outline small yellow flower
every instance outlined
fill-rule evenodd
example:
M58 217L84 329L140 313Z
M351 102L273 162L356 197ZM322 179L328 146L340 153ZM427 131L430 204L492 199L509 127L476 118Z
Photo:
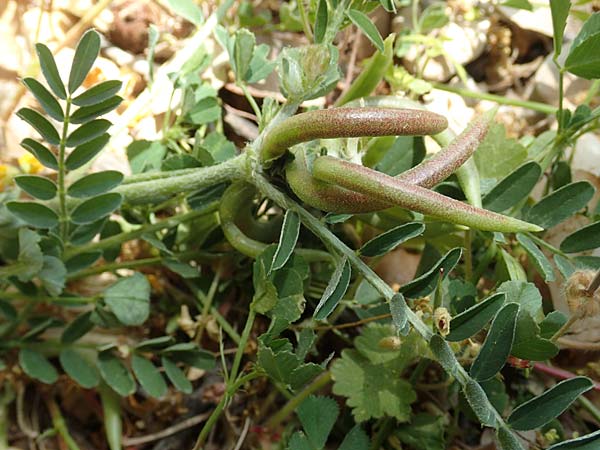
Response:
M19 165L23 172L30 174L36 174L42 171L43 167L41 163L30 153L26 153L19 157L18 160Z

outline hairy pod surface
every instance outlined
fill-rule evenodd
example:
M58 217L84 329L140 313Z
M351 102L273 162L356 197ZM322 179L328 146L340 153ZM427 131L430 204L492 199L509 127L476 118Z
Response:
M290 186L297 196L309 205L325 211L339 213L365 213L377 211L394 206L393 204L382 202L365 195L316 179L310 171L306 157L303 151L297 151L295 155L295 159L286 165L286 177ZM394 177L398 180L423 187L431 188L451 175L469 159L488 132L495 110L491 110L475 121L447 146L430 158L413 168Z
M450 222L464 225L481 230L505 232L534 231L543 230L536 225L471 206L462 202L449 198L430 190L404 182L395 178L368 168L327 156L316 158L313 164L313 174L317 179L338 185L347 189L367 195L374 199L392 204L439 218Z
M310 111L293 116L277 124L265 137L260 154L261 162L267 162L279 158L293 145L317 139L341 138L376 136L422 135L436 134L447 128L448 124L446 118L438 114L427 111L412 109L393 109L368 107L366 108L338 108Z

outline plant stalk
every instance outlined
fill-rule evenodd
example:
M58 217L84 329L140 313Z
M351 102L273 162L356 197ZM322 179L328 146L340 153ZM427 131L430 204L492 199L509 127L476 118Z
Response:
M446 85L439 83L433 83L435 88L441 90L458 94L464 97L482 100L488 100L503 105L509 105L517 107L521 107L542 113L550 115L556 114L558 110L556 107L538 102L521 100L509 98L493 94L477 92L462 88Z
M59 205L59 231L61 238L64 243L68 242L68 216L66 192L65 181L66 169L65 165L66 155L66 143L69 125L71 104L71 96L69 95L66 100L66 103L62 133L59 145L58 162L57 186Z

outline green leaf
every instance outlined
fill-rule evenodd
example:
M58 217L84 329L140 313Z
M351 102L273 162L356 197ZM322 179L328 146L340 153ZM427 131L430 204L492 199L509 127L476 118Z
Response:
M203 15L201 10L195 2L194 0L166 0L166 3L173 12L194 24L199 27L204 21Z
M37 228L53 228L58 225L59 219L57 214L51 209L38 203L32 202L19 202L13 201L6 204L7 209L14 215L28 224Z
M488 133L485 138L481 143L474 154L474 159L478 169L482 178L488 178L495 179L504 178L524 162L527 156L527 152L526 148L514 139L507 138L504 126L496 123L490 126Z
M499 212L505 211L515 205L528 196L537 183L541 175L542 171L540 165L532 161L522 165L499 182L483 199L483 207L488 210Z
M560 55L562 47L564 33L571 4L570 0L550 0L550 6L552 19L554 38L554 60Z
M117 393L122 396L127 396L135 392L136 385L132 375L121 360L108 351L104 352L101 352L98 357L98 366L102 377L111 388Z
M500 445L500 450L525 450L519 439L506 426L502 426L496 430L498 442Z
M534 361L543 361L552 358L558 354L559 348L551 341L540 336L540 328L533 318L530 312L521 309L517 318L517 325L513 345L511 352L513 356L522 359Z
M368 449L370 443L369 438L362 428L358 425L355 425L346 435L343 440L338 450L364 450Z
M23 227L19 229L18 236L19 248L18 261L20 268L21 268L17 276L20 282L25 282L30 280L39 273L43 266L43 254L39 244L41 238L39 234L27 228Z
M436 29L442 28L444 26L449 22L449 18L446 12L446 5L440 2L438 3L432 3L424 9L420 15L419 21L420 33L426 34Z
M589 183L584 181L569 184L555 191L543 198L537 203L527 212L526 217L527 221L538 225L546 229L557 225L585 207L592 198L595 192L595 188Z
M560 244L560 250L566 253L574 253L594 249L600 247L600 222L595 222L595 223L588 225L567 236Z
M501 370L510 354L515 332L517 315L520 308L518 304L510 303L504 306L497 314L493 321L485 341L477 357L471 366L470 373L474 380L479 381L484 381L491 378Z
M66 373L81 386L84 388L89 389L97 386L100 380L99 374L93 366L75 350L68 348L61 351L59 355L59 358L61 365Z
M594 387L594 383L588 377L575 377L563 381L536 397L518 406L509 417L507 422L513 429L521 431L530 430L541 427L560 415L581 395Z
M500 249L500 251L497 255L498 262L497 269L499 272L498 278L503 279L507 279L514 281L523 281L527 280L527 275L524 269L516 258L504 249Z
M44 263L42 269L38 275L44 287L49 294L56 297L62 293L65 285L67 272L64 264L59 258L45 254L43 259Z
M358 251L359 254L363 256L373 257L383 255L391 251L399 245L422 234L426 227L421 223L415 222L411 222L391 229L381 234L364 244Z
M428 271L419 277L401 287L399 291L406 297L413 298L423 297L428 295L435 290L437 286L443 279L447 277L454 268L460 259L462 254L462 248L455 248L451 250Z
M57 130L54 127L47 119L35 110L28 108L22 108L15 114L20 118L25 121L30 125L51 145L60 145L60 137Z
M434 334L430 339L429 343L429 347L434 357L449 375L455 377L459 376L459 369L460 367L452 350L448 343L438 334Z
M446 340L451 341L461 341L469 338L478 332L493 318L503 305L506 297L504 293L497 293L478 303L453 318L450 323L450 333L446 336Z
M443 416L433 416L428 413L417 413L411 420L410 424L401 425L397 430L396 435L402 443L408 445L408 448L424 450L447 450L446 441L444 436L446 426L445 421ZM368 449L367 445L364 449Z
M301 432L295 432L291 437L289 441L288 446L286 450L313 450L313 449L308 441L307 437Z
M545 339L551 339L555 334L568 320L567 316L563 313L559 311L553 311L549 313L539 325L540 329L540 336Z
M559 443L552 446L546 450L596 450L598 447L598 443L600 443L600 430L599 430L592 433Z
M300 226L300 220L298 214L293 211L289 210L285 214L278 245L274 255L272 265L270 270L275 271L281 269L286 263L290 257L296 245L299 234Z
M544 254L529 237L521 233L517 233L516 237L518 241L527 253L531 261L540 275L541 274L546 282L550 282L555 280L554 271L553 267L550 262Z
M144 390L151 396L157 398L163 397L167 390L167 386L163 377L157 368L147 359L136 354L132 355L132 368L135 375Z
M371 19L361 11L354 9L350 9L347 13L348 18L362 31L373 44L379 52L384 53L384 45L383 40L378 30Z
M597 51L600 45L600 13L596 12L589 17L586 21L571 45L570 50L565 62L565 69L574 74L583 78L590 79L600 78L600 53Z
M312 316L317 320L325 320L333 311L346 292L348 288L351 276L351 268L346 258L344 258L337 266Z
M240 81L246 81L246 76L249 70L256 42L254 34L246 29L243 28L236 31L234 35L233 55L232 55L234 63L233 66L236 75L236 79Z
M22 80L23 83L27 88L35 97L40 104L48 114L48 115L54 119L62 122L64 119L64 113L61 106L55 98L43 85L33 78L27 77Z
M310 396L301 403L296 412L301 423L307 438L310 443L312 448L320 449L324 447L328 437L336 421L339 414L339 409L336 401L331 398L327 397Z
M403 295L401 293L397 293L392 296L389 303L389 307L392 318L392 322L395 328L397 333L403 334L407 334L406 332L408 324L408 307L405 300Z
M575 267L568 258L566 258L560 255L556 254L553 258L555 263L557 267L564 279L568 279L575 270Z
M533 6L530 2L529 0L506 0L501 3L501 6L511 7L514 8L521 9L529 11L533 11Z
M175 362L168 358L164 356L161 358L161 362L168 378L175 387L178 390L186 394L191 394L193 390L193 387L191 383L187 378L182 370L177 366Z
M80 126L67 137L66 144L67 147L73 147L88 143L96 138L100 137L109 129L112 123L105 119L97 119Z
M132 326L143 324L148 317L149 313L150 285L145 276L137 272L129 277L121 279L105 290L104 295L104 300L121 323L125 325Z
M174 338L170 336L161 336L154 338L148 339L141 342L135 346L135 349L139 351L149 351L164 348L173 344Z
M319 0L317 7L317 11L315 19L314 32L314 39L316 44L322 43L326 32L328 21L328 9L326 0Z
M120 96L114 96L99 103L81 107L70 116L70 122L74 124L80 124L88 122L109 112L117 108L123 100Z
M68 91L71 94L82 84L98 56L100 49L100 35L94 30L88 30L81 38L76 48L70 72L68 84Z
M331 367L331 371L334 382L333 393L347 397L347 405L352 408L352 412L356 421L362 422L374 418L381 418L387 415L396 419L401 422L409 421L411 414L410 404L416 400L416 395L411 385L402 376L405 369L411 364L415 357L425 351L420 337L413 333L404 338L399 350L382 349L379 345L382 336L394 336L394 327L387 325L370 325L363 330L363 337L360 341L356 339L356 349L343 349L341 358L335 361Z
M44 146L38 142L29 138L27 138L22 141L20 145L26 150L35 156L40 163L46 167L51 169L58 170L58 162L55 155L49 150Z
M88 106L100 103L114 96L121 88L123 82L116 80L108 80L95 85L71 100L73 104L79 106Z
M111 190L120 184L123 179L123 175L121 172L108 170L90 174L81 178L68 187L67 192L69 196L77 198L84 198L102 194Z
M56 184L52 181L44 177L31 175L22 175L14 177L15 183L24 191L33 197L42 200L50 200L55 197L57 190Z
M68 323L63 332L61 336L61 342L67 344L72 343L76 341L84 335L94 327L93 323L90 318L93 312L89 311L80 315L72 321Z
M65 164L68 170L74 170L81 167L90 161L103 149L110 139L110 134L105 133L100 136L78 146L67 156Z
M89 267L99 260L102 255L102 251L92 251L78 254L68 259L65 263L67 270L71 274Z
M41 70L49 86L56 96L64 100L67 98L64 84L60 77L53 55L47 46L38 42L35 46L40 63Z
M71 219L74 224L84 224L93 222L111 213L120 207L123 199L122 195L118 193L106 193L88 199L78 205L71 213Z
M496 413L490 405L485 392L478 382L470 378L468 378L463 388L463 392L467 401L478 419L482 425L496 428Z
M58 372L52 364L42 354L30 349L22 348L19 352L19 364L25 373L29 376L46 384L52 384L56 382L58 378Z
M536 286L532 283L520 281L506 281L499 286L497 290L498 293L502 292L506 294L506 302L508 303L512 302L520 304L522 310L529 312L531 316L537 319L541 318L542 310L542 298L540 293Z
M183 343L181 344L176 344L165 349L162 352L170 357L174 360L182 362L189 366L204 370L213 370L216 364L215 359L212 353L205 350L200 349L197 344L191 343Z
M259 348L257 357L258 363L273 380L284 384L288 384L290 374L300 365L300 363L295 355L289 350L285 350L277 349L277 351L266 345L261 341L259 344Z

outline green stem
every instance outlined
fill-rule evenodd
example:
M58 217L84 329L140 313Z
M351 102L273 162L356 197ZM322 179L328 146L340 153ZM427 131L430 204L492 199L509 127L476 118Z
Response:
M216 294L219 283L221 276L221 265L219 264L208 292L204 299L203 307L201 313L202 320L199 327L195 340L196 342L200 342L202 338L206 324L206 320L212 307L212 303Z
M64 118L62 133L59 145L58 162L57 186L59 205L59 231L61 239L65 244L68 240L68 216L66 192L65 180L66 166L65 168L66 152L66 144L68 133L71 104L71 96L69 95L66 100L66 104Z
M79 447L70 434L67 427L63 416L58 406L52 398L48 400L47 405L51 416L54 429L56 430L67 446L69 450L80 450Z
M69 274L67 278L69 281L81 279L102 273L109 272L113 272L120 269L132 269L141 267L161 264L165 258L161 257L152 257L150 258L146 258L128 261L117 262L99 265L94 267Z
M14 391L13 391L11 386L6 382L2 393L0 396L0 450L8 450L9 448L8 436L9 420L9 414L8 407L15 397Z
M266 162L276 159L282 156L288 148L300 143L318 139L342 138L376 136L425 135L438 133L447 128L447 120L442 116L428 111L418 110L380 108L352 108L344 107L325 110L318 110L301 113L282 121L270 129L260 144L260 160Z
M304 33L306 37L309 41L312 41L313 37L312 31L304 3L305 0L297 0L298 9L302 24Z
M379 450L383 445L385 441L390 434L393 430L394 424L394 419L390 417L386 417L381 420L380 427L376 434L370 447L370 450Z
M298 406L310 395L318 391L330 383L332 379L331 373L328 370L317 377L312 383L307 386L295 396L290 399L283 407L266 422L266 427L271 430L275 429L290 415L297 410Z
M578 399L578 400L584 408L585 409L589 412L596 421L600 422L600 410L591 402L583 395L581 395Z
M244 95L247 100L252 108L257 118L258 123L261 123L262 119L262 115L260 107L259 107L254 98L249 92L245 83L242 82L237 85L241 88Z
M66 259L68 259L79 254L102 250L106 249L137 238L147 233L151 233L165 229L174 227L182 223L190 221L216 211L219 205L219 201L214 201L205 205L202 209L190 211L186 213L172 216L153 224L142 225L138 229L118 234L104 239L97 242L93 242L75 247L67 248L64 254Z
M132 204L155 203L168 197L186 192L190 192L204 188L213 186L220 183L234 180L242 177L245 171L247 156L245 153L217 165L195 169L193 172L182 175L137 182L121 185L114 191L120 193L124 196L126 202Z
M543 239L542 239L537 236L530 233L526 233L528 237L538 244L539 245L547 249L553 253L564 257L568 259L570 259L570 257L559 249L553 246L547 242Z
M121 412L120 397L106 385L103 382L98 388L100 395L103 410L105 431L107 440L110 450L122 450L122 429Z
M563 326L552 336L550 340L555 343L562 336L569 330L571 326L581 318L578 314L573 314Z
M472 244L473 232L470 228L469 230L465 231L464 239L465 245L465 253L464 251L465 259L465 277L468 281L472 278L473 272Z
M235 381L239 371L241 363L254 322L256 316L256 312L252 306L250 307L248 315L244 329L242 333L238 349L234 357L234 360L231 369L229 379L231 381Z
M450 86L439 83L434 83L434 88L441 90L458 94L464 97L482 100L488 100L500 104L526 108L532 110L551 115L556 113L559 110L556 107L542 103L530 101L519 100L493 94L476 92L467 89Z
M539 231L543 230L536 225L469 205L421 187L409 184L395 178L368 168L327 156L316 158L313 164L313 175L318 179L369 196L375 200L382 201L436 217L451 222L482 230L507 232L528 231Z

